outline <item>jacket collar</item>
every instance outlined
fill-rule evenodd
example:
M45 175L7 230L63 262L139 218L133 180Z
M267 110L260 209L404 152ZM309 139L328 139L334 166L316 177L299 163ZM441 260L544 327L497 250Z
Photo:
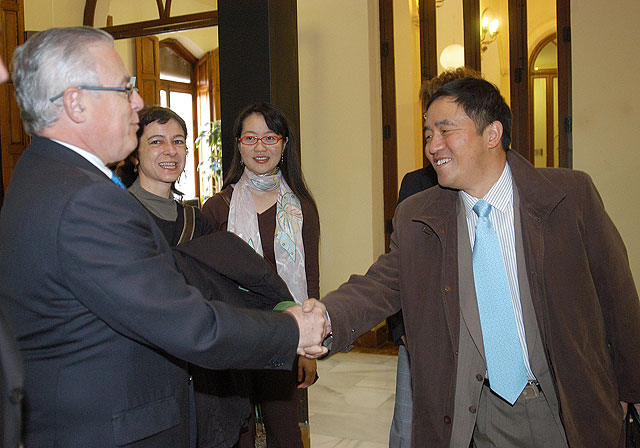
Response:
M512 150L507 150L507 158L512 174L514 184L518 191L520 197L521 207L528 207L530 213L540 220L545 219L565 196L563 192L559 191L540 171L519 154ZM431 188L425 199L414 214L412 220L428 224L437 234L451 220L456 218L456 203L459 191L438 186Z
M531 214L540 219L545 219L565 197L565 193L561 191L551 183L547 177L542 174L546 168L536 168L522 156L514 151L510 150L507 153L507 160L511 168L515 186L517 187L520 200L520 208L528 207Z
M47 158L71 165L93 173L98 173L107 179L110 180L102 171L82 156L70 149L48 138L37 136L32 136L28 150L30 153L35 154L39 157Z

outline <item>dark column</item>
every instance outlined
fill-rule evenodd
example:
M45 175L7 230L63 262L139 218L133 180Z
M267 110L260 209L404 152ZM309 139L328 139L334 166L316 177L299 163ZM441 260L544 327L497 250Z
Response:
M297 0L219 0L218 5L220 64L220 78L223 160L223 168L225 173L230 165L233 154L233 124L238 113L245 107L257 101L268 101L280 108L290 121L294 136L300 149L300 139L297 19Z
M481 73L481 55L480 32L480 17L481 19L479 0L463 0L463 18L464 40L464 52L465 66L469 67Z
M511 148L533 163L534 158L533 149L530 144L529 84L528 63L527 18L527 0L509 0L509 28L510 50L510 73L511 107L513 116L512 125L512 137Z
M558 53L558 121L559 135L559 167L572 168L572 77L571 54L570 0L557 0L557 31Z

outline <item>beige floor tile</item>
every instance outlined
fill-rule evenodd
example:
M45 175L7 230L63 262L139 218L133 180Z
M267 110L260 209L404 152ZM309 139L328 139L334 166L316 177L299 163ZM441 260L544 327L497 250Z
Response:
M312 448L380 448L388 446L388 437L395 397L395 383L397 356L375 355L352 352L339 354L318 363L319 381L309 389L309 411Z

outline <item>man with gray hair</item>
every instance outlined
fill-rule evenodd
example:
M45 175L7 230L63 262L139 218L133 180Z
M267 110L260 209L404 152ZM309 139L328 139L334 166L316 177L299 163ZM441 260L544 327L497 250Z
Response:
M13 324L25 365L25 448L49 446L74 447L184 447L196 445L190 401L192 386L184 361L215 369L241 368L291 368L296 352L314 358L327 351L320 347L327 319L318 309L304 314L300 307L291 309L291 315L238 310L220 303L208 303L196 289L185 284L164 237L144 208L126 192L107 166L123 159L136 147L137 112L143 105L133 80L113 47L112 36L93 28L79 27L41 31L15 51L13 77L21 116L32 141L15 168L0 216L0 305Z

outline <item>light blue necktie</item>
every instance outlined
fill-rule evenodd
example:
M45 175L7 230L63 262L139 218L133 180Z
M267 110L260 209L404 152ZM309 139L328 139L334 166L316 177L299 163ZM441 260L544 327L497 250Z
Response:
M478 215L473 252L473 267L475 286L482 331L487 369L491 389L511 404L515 402L526 385L528 380L525 368L521 346L516 325L511 295L504 262L496 233L488 217L492 206L484 200L479 200L472 209Z
M125 190L127 189L120 178L114 173L113 172L111 179L113 182L121 188Z

